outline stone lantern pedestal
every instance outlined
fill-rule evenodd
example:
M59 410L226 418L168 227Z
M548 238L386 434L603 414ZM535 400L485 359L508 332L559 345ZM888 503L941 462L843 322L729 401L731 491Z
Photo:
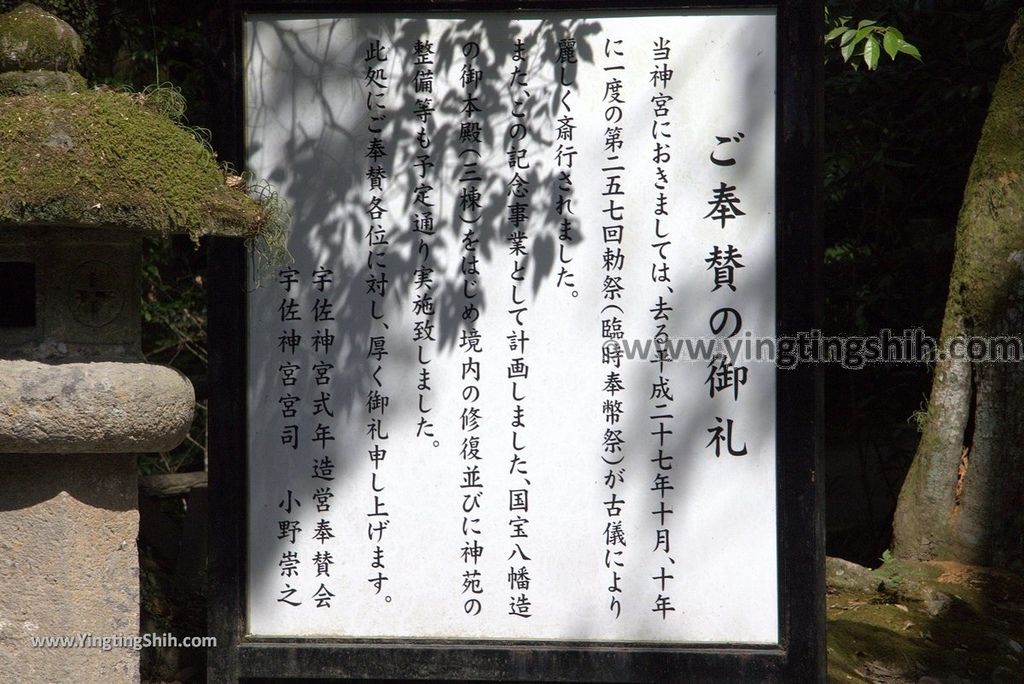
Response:
M267 235L273 212L246 194L244 179L227 174L208 147L172 118L181 108L166 106L174 91L144 95L90 89L75 71L83 46L72 27L32 5L24 4L0 17L0 681L23 684L65 682L133 682L139 680L139 583L136 453L167 451L184 439L192 420L194 394L190 381L174 370L145 363L140 350L141 234L189 234L195 241L206 235L252 238Z
M139 576L136 453L173 449L185 436L192 420L194 397L190 381L174 370L141 362L139 350L139 239L107 231L64 228L0 230L0 281L0 293L18 294L22 301L8 301L0 313L0 679L13 682L133 682L139 679L139 651L132 648L139 635Z

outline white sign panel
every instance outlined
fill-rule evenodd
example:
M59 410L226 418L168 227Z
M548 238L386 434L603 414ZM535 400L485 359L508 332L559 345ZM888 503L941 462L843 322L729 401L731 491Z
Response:
M272 182L294 206L293 263L271 274L249 296L248 631L261 636L507 639L772 644L778 640L774 366L725 352L775 331L775 15L761 11L632 14L580 18L558 14L448 16L249 17L246 26L246 138L249 169ZM700 338L721 343L711 351L683 343Z

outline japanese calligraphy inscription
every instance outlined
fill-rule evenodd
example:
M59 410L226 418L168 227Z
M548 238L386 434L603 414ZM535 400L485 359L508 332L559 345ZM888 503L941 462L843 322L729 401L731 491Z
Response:
M264 636L437 638L774 644L778 639L775 416L776 367L750 359L741 348L775 332L775 13L767 9L724 13L648 12L577 18L555 13L323 17L251 16L246 21L246 141L249 169L273 182L294 206L293 263L275 268L249 296L248 632Z

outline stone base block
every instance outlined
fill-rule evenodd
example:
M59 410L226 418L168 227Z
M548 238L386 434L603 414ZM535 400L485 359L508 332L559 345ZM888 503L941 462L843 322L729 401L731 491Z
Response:
M103 638L138 636L139 624L139 568L136 542L138 531L136 455L130 454L0 454L0 680L27 684L61 682L94 682L115 683L139 681L139 652L128 648L103 649ZM32 640L67 637L71 645L41 647Z

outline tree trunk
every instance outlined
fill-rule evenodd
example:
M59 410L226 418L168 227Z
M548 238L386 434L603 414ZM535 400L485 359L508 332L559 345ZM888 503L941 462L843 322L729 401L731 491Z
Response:
M1010 569L1024 567L1024 362L995 363L941 358L936 363L932 392L920 444L899 496L894 522L894 553L906 559L946 559ZM1024 47L1012 39L1011 56L1000 74L968 179L957 228L954 264L943 324L940 354L954 337L1024 337Z

